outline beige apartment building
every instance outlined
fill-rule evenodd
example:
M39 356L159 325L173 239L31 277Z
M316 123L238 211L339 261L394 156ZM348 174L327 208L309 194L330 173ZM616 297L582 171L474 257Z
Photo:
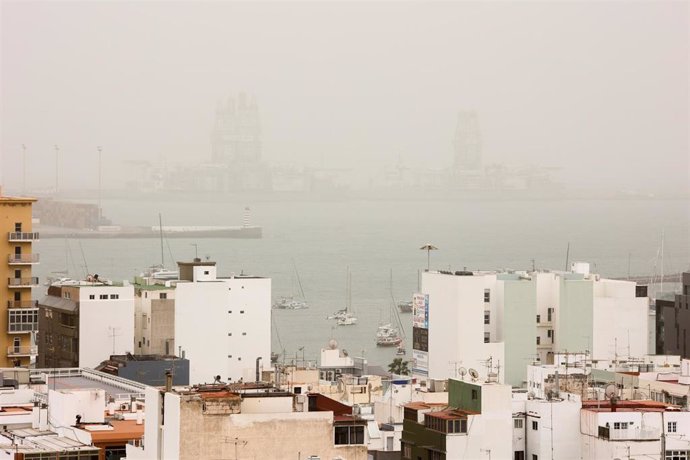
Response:
M37 200L33 198L3 196L0 189L0 367L29 366L31 358L37 354L33 336L37 330L38 311L36 301L32 297L32 287L38 286L38 278L32 276L32 266L39 262L39 256L33 252L33 243L38 240L39 234L32 231L32 206Z

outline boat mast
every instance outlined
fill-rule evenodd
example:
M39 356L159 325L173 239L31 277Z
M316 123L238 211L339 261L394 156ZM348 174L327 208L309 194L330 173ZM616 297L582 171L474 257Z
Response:
M162 221L162 217L160 212L159 215L159 229L160 235L161 255L161 267L163 268L165 267L164 262L164 251L163 238Z
M293 267L295 272L299 287L301 296L304 301L306 301L306 299L300 277L294 259L292 259Z

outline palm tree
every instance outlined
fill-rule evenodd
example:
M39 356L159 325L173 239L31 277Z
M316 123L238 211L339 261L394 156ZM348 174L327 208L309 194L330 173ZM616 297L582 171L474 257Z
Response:
M389 372L393 374L400 375L409 375L409 370L408 365L409 361L405 361L401 358L395 358L392 363L389 364Z

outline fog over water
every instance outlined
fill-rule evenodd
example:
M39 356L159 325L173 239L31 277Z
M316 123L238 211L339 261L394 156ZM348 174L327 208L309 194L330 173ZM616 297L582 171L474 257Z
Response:
M564 269L568 243L571 261L583 260L604 276L650 275L659 270L657 254L664 234L666 274L690 269L689 67L688 2L44 2L1 1L0 182L5 193L50 196L96 204L102 192L103 215L118 225L157 225L160 212L165 225L240 225L244 206L252 207L252 222L263 227L263 239L169 239L162 252L168 268L195 255L217 261L220 275L243 272L272 278L274 298L294 292L294 260L311 308L299 311L275 311L273 349L291 354L301 346L311 360L332 336L357 355L363 349L374 363L389 363L394 351L374 347L375 327L388 316L390 270L395 300L408 299L417 288L418 271L426 267L426 254L418 248L427 241L436 245L430 267L438 269ZM43 239L34 246L42 261L34 270L41 280L66 267L74 278L92 272L114 280L129 279L161 260L159 240ZM230 140L256 150L248 161L218 149L217 112L244 93L257 118L254 133ZM462 114L475 114L479 127L469 129L470 147L479 146L479 167L459 168L455 136ZM352 302L360 324L335 330L324 316L344 306L346 270L352 270ZM99 145L102 149L102 184L99 190ZM402 317L410 339L410 317Z

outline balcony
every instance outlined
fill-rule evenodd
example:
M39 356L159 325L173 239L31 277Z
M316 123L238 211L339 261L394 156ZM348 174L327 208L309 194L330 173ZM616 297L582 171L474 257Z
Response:
M602 426L598 426L598 433L599 437L612 441L642 441L659 440L661 436L660 430L657 428L643 428L611 429L610 427Z
M9 232L9 242L31 242L39 240L39 232Z
M542 320L537 322L537 327L546 327L551 328L553 324L552 325L552 321L546 320Z
M39 283L38 277L31 277L27 278L8 278L8 287L13 288L27 288L38 287Z
M8 303L8 308L36 308L38 304L37 305L37 300L9 300Z
M39 254L10 254L8 257L8 263L11 265L30 265L39 263Z
M38 346L10 346L7 350L7 357L15 357L32 356L37 355L38 350Z

